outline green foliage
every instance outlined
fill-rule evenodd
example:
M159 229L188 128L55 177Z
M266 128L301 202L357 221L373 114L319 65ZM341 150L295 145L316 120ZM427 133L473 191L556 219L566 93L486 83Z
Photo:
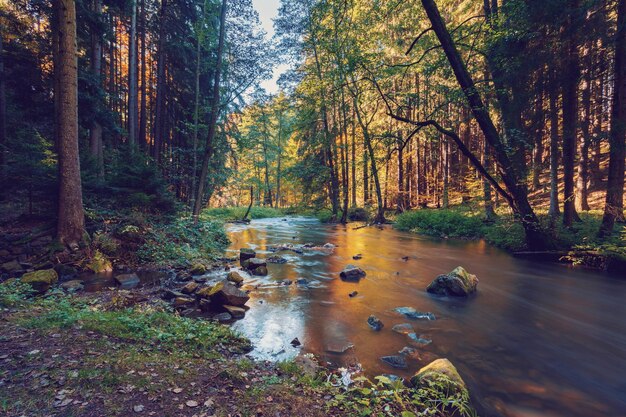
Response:
M145 236L145 242L136 253L143 262L174 266L188 266L198 262L209 261L220 255L229 243L221 222L201 219L196 225L190 218L182 218L166 224L156 224L147 230Z
M355 416L385 415L406 417L417 416L434 416L439 417L448 416L473 417L477 415L471 404L468 391L463 387L458 387L455 382L442 375L442 376L426 383L417 388L406 387L402 380L393 380L385 376L377 376L374 382L364 377L355 378L353 383L343 393L337 394L327 403L327 407L341 410ZM337 383L331 378L328 383L336 387Z
M366 208L358 207L353 207L348 210L348 219L351 221L359 221L366 222L371 219L370 218L370 213Z
M17 279L10 279L0 284L0 307L16 307L25 304L30 297L35 293L31 285L24 283Z
M147 307L143 309L127 309L115 311L107 311L96 305L91 305L82 301L63 296L40 301L39 306L43 308L44 312L38 316L25 319L23 325L33 328L66 328L74 326L79 326L86 330L97 332L107 336L150 344L176 348L184 351L193 352L210 349L221 343L233 346L247 346L249 342L236 334L227 327L211 322L182 317L155 307Z
M445 210L441 209L437 210L424 209L422 210L408 211L402 214L397 217L395 226L400 230L420 232L427 235L469 238L478 238L483 237L483 223L478 215L466 214L453 210Z

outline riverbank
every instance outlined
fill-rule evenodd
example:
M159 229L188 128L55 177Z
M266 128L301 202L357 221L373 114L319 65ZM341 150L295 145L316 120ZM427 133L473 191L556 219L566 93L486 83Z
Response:
M14 281L0 285L0 307L4 313L0 325L2 353L0 357L0 410L7 416L27 415L32 416L160 415L201 416L251 415L346 416L376 414L414 416L426 409L472 415L466 390L450 391L457 384L444 376L416 389L383 377L373 382L361 378L344 387L339 381L342 375L323 370L310 356L293 361L275 363L255 361L244 355L250 348L249 341L223 325L209 321L186 318L173 313L159 297L147 290L115 291L69 296L54 290L43 297L33 298L28 285Z
M396 217L394 226L399 230L442 238L483 239L490 244L520 256L533 257L537 260L556 261L611 271L620 271L626 263L626 233L624 227L616 227L616 232L609 238L598 238L597 234L602 218L601 211L591 211L580 213L580 222L576 222L571 228L565 228L559 221L552 229L557 247L553 252L545 253L526 252L523 227L509 213L502 211L491 221L486 221L481 208L470 205L460 205L445 209L421 209L404 212ZM546 229L550 229L550 220L547 212L539 212L538 216Z
M379 414L405 416L418 415L427 409L472 416L467 390L451 381L443 374L423 380L416 386L387 378L369 380L352 375L348 385L345 374L320 367L314 359L304 356L293 361L273 363L256 361L245 355L251 342L216 321L185 317L194 308L180 308L164 300L166 284L125 290L120 288L120 276L130 277L142 270L156 271L169 281L188 283L193 273L223 270L226 259L221 257L228 242L223 227L223 218L204 214L196 226L187 218L159 217L137 212L109 212L90 215L90 245L73 253L56 246L47 223L23 220L11 223L2 239L8 261L2 263L4 282L0 284L0 326L2 353L0 357L0 411L9 416L31 415L35 416L158 415L204 416L255 415L349 416ZM97 274L110 272L116 279L116 289L87 293L81 291L80 274L86 271ZM58 277L37 290L44 295L35 295L29 284L21 283L21 277L34 269Z

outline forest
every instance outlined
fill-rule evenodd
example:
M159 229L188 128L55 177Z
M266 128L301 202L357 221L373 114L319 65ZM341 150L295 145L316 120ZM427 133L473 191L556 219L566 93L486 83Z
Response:
M567 316L594 329L606 310L623 309L626 226L624 199L626 160L626 0L0 0L0 333L0 415L211 415L568 416L616 415L626 404L607 360L626 366L621 325L607 318L606 335L580 334L561 319ZM574 367L580 378L536 370L516 348L482 333L484 317L497 316L506 330L516 325L544 343L529 343L534 361L552 360L554 368ZM558 362L558 346L572 339L571 363ZM520 300L526 299L539 324L522 321ZM452 338L474 316L477 336ZM565 332L564 340L551 340L543 331L549 324ZM504 312L492 296L505 294L512 311ZM592 355L598 369L575 368ZM577 302L591 307L583 313L572 310ZM599 338L593 349L579 340ZM371 354L358 344L367 338ZM329 312L308 306L329 305ZM519 336L502 331L510 342Z

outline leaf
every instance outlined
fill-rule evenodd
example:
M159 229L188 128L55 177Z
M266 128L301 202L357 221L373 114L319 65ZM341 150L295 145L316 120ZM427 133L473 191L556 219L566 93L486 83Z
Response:
M416 416L413 412L407 411L402 411L401 413L401 417L416 417Z
M388 385L391 385L392 382L388 377L381 375L377 376L374 378L380 382L380 383Z

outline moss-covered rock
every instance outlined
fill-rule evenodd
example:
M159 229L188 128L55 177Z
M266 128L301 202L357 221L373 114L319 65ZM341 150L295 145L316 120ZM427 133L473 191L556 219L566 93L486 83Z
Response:
M455 367L447 358L442 358L434 361L420 369L411 379L412 386L419 387L431 383L441 384L444 389L455 392L463 391L467 390L465 383Z
M198 276L196 275L201 275L205 274L207 270L205 266L203 264L197 263L193 265L190 270L191 275Z
M58 276L57 272L53 269L47 269L45 270L40 270L27 273L22 276L21 281L30 284L33 288L33 289L40 293L46 292L50 287L58 281Z
M449 273L447 274L440 275L427 286L427 291L432 294L462 297L469 295L477 291L478 279L475 275L469 273L463 268L459 266Z

